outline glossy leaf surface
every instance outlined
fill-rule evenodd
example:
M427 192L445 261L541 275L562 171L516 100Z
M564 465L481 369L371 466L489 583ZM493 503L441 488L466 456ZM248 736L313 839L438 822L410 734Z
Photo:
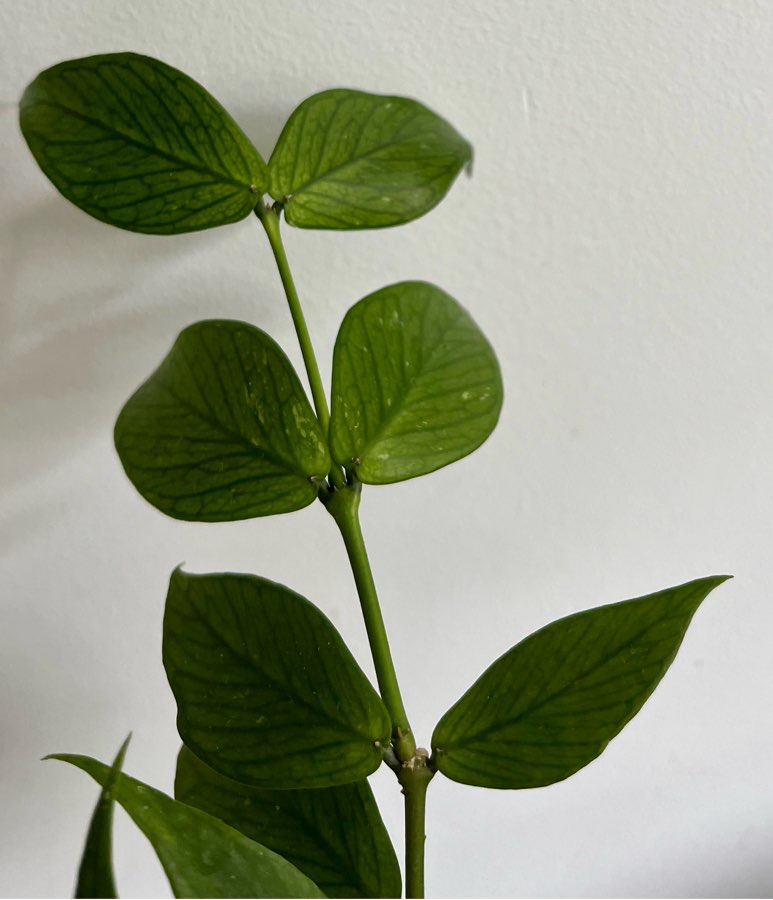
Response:
M325 897L319 888L294 866L270 850L253 841L216 818L180 802L126 775L122 775L114 790L115 797L152 844L168 878L175 896L187 898L222 898ZM67 762L86 772L100 784L106 784L110 776L110 768L86 755L57 754L49 757Z
M120 775L129 740L126 738L106 776L98 802L92 817L79 869L75 897L80 898L117 898L112 865L112 827L116 785Z
M727 579L720 576L705 578L640 598L581 612L550 624L509 650L486 671L437 725L432 741L438 769L454 781L491 788L533 788L564 780L598 756L642 706L672 663L693 614L710 591Z
M480 445L494 429L502 405L503 391L499 368L494 352L467 312L454 299L435 286L424 282L403 282L379 290L355 304L346 315L335 343L330 434L331 452L338 463L354 472L361 481L374 484L390 483L425 474L466 456Z
M223 777L202 762L187 748L183 747L178 757L175 793L178 800L203 810L221 819L244 834L278 853L306 874L330 897L401 897L401 874L395 853L369 786L366 780L333 788L284 791L252 788Z
M313 478L323 478L331 466L325 440L296 374L280 347L267 334L247 324L233 321L204 321L185 328L158 369L124 406L115 428L115 445L128 477L143 497L163 512L175 518L198 521L227 521L292 511L310 504L318 494Z
M288 120L269 162L270 194L284 203L288 223L307 228L346 229L375 228L401 224L426 213L442 199L462 167L471 162L472 148L447 122L416 101L400 97L375 95L352 90L336 89L317 94L303 101Z
M181 737L200 759L222 774L246 784L273 789L328 787L362 780L379 766L391 729L387 710L328 619L311 603L285 587L254 576L230 574L190 575L177 570L171 577L164 623L164 665L178 705L178 727Z
M116 53L62 62L42 72L27 88L20 103L20 124L24 136L41 169L66 198L97 219L132 231L163 234L182 233L235 222L248 215L267 186L267 167L253 146L223 107L198 83L176 69L157 60L132 53Z

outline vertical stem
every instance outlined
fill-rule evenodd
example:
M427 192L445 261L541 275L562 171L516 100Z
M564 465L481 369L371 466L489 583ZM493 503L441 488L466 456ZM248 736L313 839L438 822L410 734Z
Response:
M427 750L418 749L413 759L403 767L398 776L405 799L405 882L406 898L424 898L424 872L425 826L426 791L434 772L427 767Z
M361 484L356 481L344 489L335 491L322 498L338 526L344 541L356 584L378 681L379 691L392 720L394 748L398 758L403 761L410 760L416 749L397 679L384 622L358 516Z
M380 693L392 721L392 743L397 759L395 763L405 799L406 898L424 898L424 858L426 789L435 772L427 766L428 752L416 747L401 695L381 610L358 516L361 486L355 479L348 483L341 469L335 464L329 474L330 490L321 492L320 497L338 525L345 545L355 580L377 677ZM326 436L329 430L330 415L320 374L313 348L280 234L278 210L260 203L255 211L265 230L279 270L301 350L318 419Z
M274 208L259 204L255 211L266 232L280 274L302 354L317 416L324 434L328 435L330 415L322 381L312 344L281 237L278 213ZM342 488L345 483L343 474L338 466L334 465L329 474L332 484Z

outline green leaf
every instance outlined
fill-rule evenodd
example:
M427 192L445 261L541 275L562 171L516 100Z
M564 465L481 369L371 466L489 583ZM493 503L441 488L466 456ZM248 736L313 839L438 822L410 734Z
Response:
M79 870L75 898L117 898L112 865L112 830L115 789L121 774L122 766L131 735L124 742L106 776L101 793L92 817Z
M152 844L168 878L175 897L194 898L224 898L325 897L319 888L294 866L277 854L255 842L211 815L182 803L126 775L122 775L114 789L114 796ZM70 754L55 754L49 757L70 763L88 774L104 786L110 778L110 769L100 762L85 756Z
M289 118L269 162L270 194L284 203L287 222L300 227L334 229L378 228L404 223L423 215L440 202L462 167L472 160L471 146L444 120L416 101L400 97L375 95L352 90L336 89L319 93L305 100Z
M334 355L330 442L333 458L367 484L390 483L425 474L466 456L484 441L496 425L503 399L501 377L494 352L467 312L455 300L435 286L424 282L403 282L381 289L358 302L346 315L336 341Z
M360 781L378 768L392 728L385 707L328 619L307 600L282 586L254 576L230 574L190 575L177 570L171 576L164 623L163 661L178 705L178 727L181 737L199 758L226 777L262 788L320 788Z
M401 878L399 864L367 780L332 788L284 791L252 788L223 777L202 762L187 748L183 746L178 757L175 794L179 800L216 816L252 839L268 847L290 861L309 877L330 897L401 897Z
M596 758L645 703L673 661L694 612L710 591L726 580L726 576L704 578L648 596L581 612L556 621L525 639L497 660L441 719L431 739L438 769L454 781L485 787L509 789L540 787L563 780Z
M163 512L175 518L196 521L229 521L292 511L310 504L317 497L317 481L325 476L331 465L325 439L295 372L279 346L268 335L248 324L232 321L204 321L185 328L158 369L127 402L115 426L115 445L128 477L143 497Z
M27 88L20 103L20 125L24 136L41 169L66 198L97 219L132 231L162 234L182 233L235 222L249 215L267 186L267 170L264 161L232 118L203 87L183 73L155 59L131 53L116 53L63 62L41 73Z

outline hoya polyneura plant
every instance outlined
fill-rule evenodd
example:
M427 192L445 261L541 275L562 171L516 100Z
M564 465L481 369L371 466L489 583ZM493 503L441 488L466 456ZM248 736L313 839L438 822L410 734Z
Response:
M177 705L182 748L178 757L174 799L121 773L125 743L111 766L81 755L56 755L90 774L102 787L79 869L77 897L116 897L110 854L113 802L119 802L155 847L176 897L400 897L401 870L366 778L384 763L394 772L405 801L405 896L423 897L426 790L437 773L470 786L512 790L545 786L563 780L593 760L643 705L669 667L696 608L725 577L707 577L636 599L580 612L547 625L501 655L438 721L428 750L417 746L400 690L358 516L363 485L389 484L427 474L470 454L491 434L501 410L502 386L495 353L465 308L438 287L420 280L391 284L363 298L345 314L335 343L329 406L282 240L279 225L340 230L388 227L406 223L433 209L471 158L471 146L447 122L413 99L331 89L304 100L289 119L267 164L222 106L199 83L160 61L126 52L64 62L41 73L20 101L21 130L40 168L67 199L103 222L137 232L167 235L226 225L255 214L273 252L304 360L311 401L287 357L271 337L250 323L213 319L185 327L160 365L126 403L115 424L115 445L129 479L148 502L172 518L218 523L284 513L321 501L342 535L356 585L378 682L376 691L325 614L291 589L252 574L172 572L163 625L163 661Z

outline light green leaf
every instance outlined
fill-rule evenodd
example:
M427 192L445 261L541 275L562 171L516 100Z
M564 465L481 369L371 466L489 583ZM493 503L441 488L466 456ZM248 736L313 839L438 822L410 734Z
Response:
M692 616L709 592L726 580L726 576L704 578L648 596L581 612L557 621L526 638L496 661L443 717L436 728L432 740L437 768L451 779L463 783L494 788L530 788L548 785L565 779L597 757L645 703L673 661Z
M283 203L288 224L309 228L342 229L376 228L402 224L426 213L444 197L461 168L471 161L472 148L447 122L416 101L400 97L375 95L352 90L336 89L317 94L303 101L288 120L269 162L270 194Z
M329 620L307 600L284 587L254 576L230 574L192 575L176 570L171 577L164 623L163 661L178 705L178 727L181 737L197 756L221 774L238 781L262 788L291 789L327 787L361 780L378 768L391 731L389 716L383 704Z
M97 219L133 231L162 234L184 233L238 221L249 214L267 187L267 170L264 161L232 118L202 86L178 70L155 59L131 53L115 53L62 62L41 73L27 88L20 103L20 123L23 135L42 170L66 198Z
M115 445L128 477L143 497L163 512L175 518L196 521L229 521L292 511L310 504L317 497L317 481L325 476L331 465L325 440L294 369L279 346L267 334L247 324L233 321L204 321L185 328L158 369L127 402L115 426Z
M187 747L183 747L178 757L175 793L178 800L203 810L221 819L244 834L278 853L307 875L330 897L401 897L401 878L399 864L367 780L332 788L285 791L253 788L223 777L199 760Z
M106 776L101 793L92 817L79 869L75 898L117 898L112 865L112 828L115 791L130 738L130 735L124 742Z
M294 866L277 854L255 842L211 815L182 803L126 775L122 775L114 789L114 796L152 844L168 878L175 897L190 898L285 898L325 897L318 887ZM110 778L110 768L86 755L56 754L49 757L67 762L84 771L104 786Z
M361 300L346 314L336 341L334 353L330 445L334 459L366 483L379 484L390 483L425 474L466 456L485 441L497 423L503 396L501 377L494 352L467 312L455 300L434 285L422 282L403 282L382 289Z

